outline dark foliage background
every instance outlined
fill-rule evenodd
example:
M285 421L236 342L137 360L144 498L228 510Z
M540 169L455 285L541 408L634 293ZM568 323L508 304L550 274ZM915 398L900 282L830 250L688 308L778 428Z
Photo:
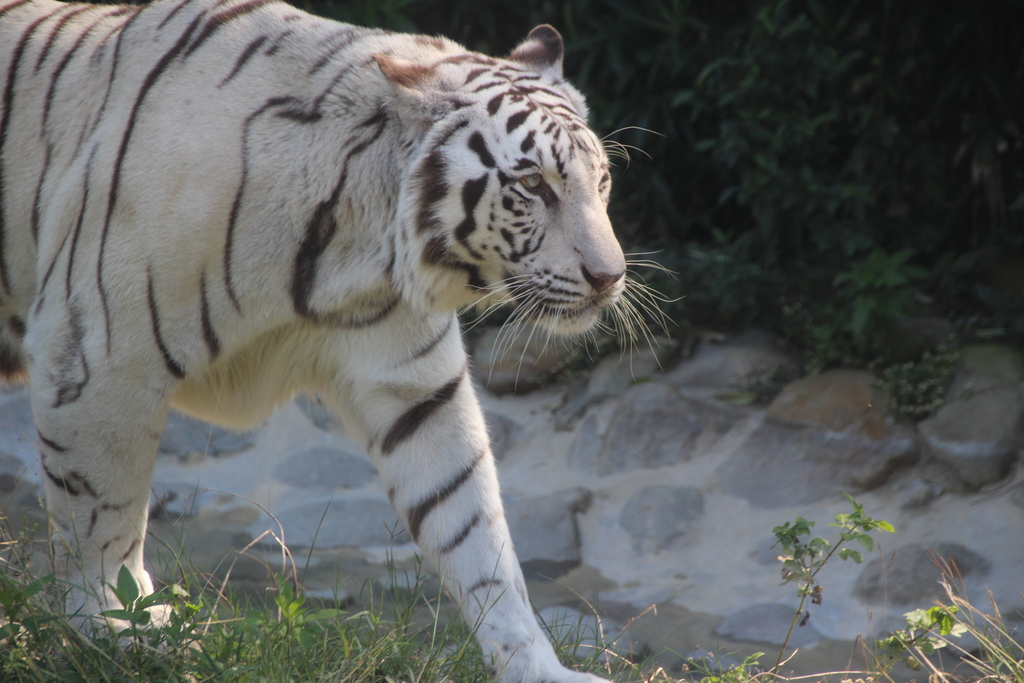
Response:
M498 55L507 53L536 23L554 23L566 39L566 73L588 95L598 133L644 150L617 168L612 213L622 240L636 249L660 249L660 259L681 273L678 281L660 280L656 285L684 299L667 307L678 323L723 326L754 324L773 327L829 364L863 362L889 353L892 325L910 315L929 312L954 320L965 334L1019 337L1024 326L1024 2L1010 0L590 0L294 0L303 9L343 21L451 37L473 49Z

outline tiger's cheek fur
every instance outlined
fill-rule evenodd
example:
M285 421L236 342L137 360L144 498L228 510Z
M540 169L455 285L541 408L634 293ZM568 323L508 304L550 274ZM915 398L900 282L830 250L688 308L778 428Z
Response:
M568 332L584 330L621 292L622 257L607 219L607 158L589 127L582 97L561 78L562 40L551 27L539 26L506 60L482 56L444 39L382 32L315 18L277 0L158 0L143 6L65 4L49 0L0 0L0 378L28 377L48 506L54 521L57 569L71 587L66 605L82 628L104 627L98 613L119 605L109 586L126 566L147 593L154 587L143 561L151 478L165 416L171 406L224 425L252 425L302 389L321 396L374 458L392 503L427 558L434 562L478 637L492 675L507 683L593 683L594 677L563 668L533 616L505 521L482 414L471 383L456 314L460 306L508 300L537 322Z

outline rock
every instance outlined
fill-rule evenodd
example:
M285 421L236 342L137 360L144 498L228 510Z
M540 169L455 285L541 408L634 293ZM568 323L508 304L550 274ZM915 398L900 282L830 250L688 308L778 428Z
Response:
M295 403L300 409L313 423L318 428L325 431L344 431L341 421L327 408L319 397L315 396L310 396L304 393L296 396Z
M897 429L886 417L880 408L884 404L875 389L875 377L871 372L839 369L826 371L819 374L802 378L788 384L772 402L767 411L767 418L780 422L806 426L817 426L834 432L859 433L876 440L897 434Z
M488 412L486 416L487 429L491 444L492 453L496 461L500 461L504 459L508 452L525 434L523 427L515 421L500 414Z
M527 324L519 328L504 326L487 330L478 339L473 350L474 374L485 388L494 394L525 393L549 383L561 369L577 357L583 347L561 339L548 330ZM512 333L517 328L518 334Z
M359 487L373 480L377 475L376 469L365 454L357 454L336 449L314 448L290 455L274 468L274 475L277 480L295 487L305 489L330 489Z
M1006 476L1024 443L1024 394L1021 383L1024 378L1024 365L1019 354L1009 348L993 345L968 347L963 351L947 403L932 417L920 423L919 430L925 451L931 458L952 468L966 488L977 488L1000 480Z
M596 466L602 447L602 441L601 436L598 432L598 422L595 416L591 415L583 421L567 452L568 461L571 466L582 468L592 468Z
M251 431L247 432L235 432L189 417L172 410L168 415L159 446L159 456L172 456L185 460L198 456L220 456L238 453L255 445L255 433Z
M683 486L677 487L659 485L643 488L628 499L620 514L619 523L632 537L634 551L639 554L656 553L664 549L674 540L688 533L693 523L703 516L704 506L702 494L695 488Z
M340 499L334 498L301 504L284 510L276 515L284 531L285 541L289 546L327 548L342 546L386 546L411 542L411 537L401 525L392 507L387 501L374 499ZM270 519L249 528L254 537L268 528L277 531L277 525Z
M716 474L723 488L729 493L743 498L756 507L775 508L815 502L845 491L855 492L880 486L898 467L913 463L917 456L917 445L910 436L896 436L876 441L859 434L844 434L818 429L793 426L767 421L752 433L747 441L717 468Z
M519 561L527 578L546 577L555 579L581 563L579 531L574 515L584 512L589 506L592 498L590 492L580 487L547 495L531 497L523 497L515 495L503 495L506 518Z
M664 365L675 352L678 343L666 338L654 339L654 345L623 355L616 354L605 358L590 372L589 377L570 388L565 401L555 414L555 428L564 431L571 430L577 421L588 408L610 398L617 397L631 385L661 373Z
M792 364L792 359L780 350L775 342L766 334L754 330L738 336L723 344L702 343L691 358L682 362L664 378L666 382L677 388L700 388L722 390L735 389L772 373L779 367Z
M893 491L900 508L907 510L923 508L943 493L944 489L937 484L921 479L916 479L898 487Z
M968 346L961 351L954 380L948 393L951 400L963 398L995 388L1018 386L1024 379L1024 359L1018 351L1004 346L993 344Z
M762 643L779 646L784 643L795 613L795 608L786 605L775 603L763 603L741 609L729 615L715 630L716 634L735 640ZM788 642L788 647L810 647L818 643L822 636L814 626L813 617L803 626L795 626Z
M615 354L605 358L589 373L588 390L593 394L599 396L617 395L633 384L662 373L664 366L675 352L678 343L670 339L658 337L652 345L644 348L638 348L630 353Z
M927 606L935 599L945 596L939 583L942 575L935 558L954 563L961 577L988 575L991 563L975 552L957 543L939 543L928 546L914 542L897 549L885 563L882 559L875 559L866 566L858 578L853 589L854 596L869 604L894 604L904 606Z
M880 486L898 467L915 462L919 449L909 428L891 423L880 409L873 374L861 371L833 370L792 382L783 389L766 411L767 419L731 457L718 467L717 474L725 489L759 507L779 507L818 501L844 490L865 490Z
M554 426L557 431L571 431L575 426L578 420L589 406L593 404L592 398L588 391L588 378L584 376L573 380L566 389L562 403L554 413Z
M596 422L585 421L569 452L571 466L601 475L605 475L640 468L652 468L684 462L720 438L735 423L735 418L728 408L679 396L670 386L654 382L647 382L630 387L623 396L602 440L596 432ZM595 447L600 439L600 448Z
M612 650L619 657L624 657L630 661L637 661L647 648L619 623L607 618L599 617L592 612L583 612L569 607L559 606L542 608L538 613L538 620L556 642L566 645L577 659L584 660L591 658L598 651ZM607 662L607 655L601 654L598 661Z

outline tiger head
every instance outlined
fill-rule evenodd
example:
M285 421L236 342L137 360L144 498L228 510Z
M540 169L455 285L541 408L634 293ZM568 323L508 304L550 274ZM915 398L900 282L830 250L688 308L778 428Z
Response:
M606 212L611 183L608 160L602 144L586 124L587 108L580 93L562 79L562 38L551 26L538 26L506 60L460 51L422 64L377 53L374 58L395 92L393 105L410 127L421 126L420 149L403 183L400 202L406 263L399 271L412 274L402 285L406 297L432 311L507 301L515 303L521 315L556 332L567 334L586 331L596 322L602 310L616 303L625 287L625 260Z

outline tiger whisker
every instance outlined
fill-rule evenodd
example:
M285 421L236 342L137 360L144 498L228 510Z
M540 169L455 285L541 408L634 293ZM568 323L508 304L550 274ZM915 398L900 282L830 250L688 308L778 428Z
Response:
M491 286L502 286L498 289L495 289L482 297L477 301L474 307L479 307L486 299L499 294L508 294L514 302L517 291L533 277L529 274L513 276L496 282ZM487 318L492 312L512 302L509 300L503 299L488 304L483 310L478 312L476 316L466 327L466 331L473 329Z
M667 326L670 321L658 305L659 301L671 303L678 300L669 300L649 288L634 283L633 287L627 287L622 300L628 303L635 311L638 307L647 313L651 319L657 321L663 331L667 332Z
M647 268L661 272L677 280L678 273L655 261L642 259L631 259L627 257L626 262L628 268L638 267Z
M656 131L638 126L630 126L622 127L611 132L602 137L601 140L603 142L613 135L629 130L637 130L657 135L661 137L665 137L665 135Z

